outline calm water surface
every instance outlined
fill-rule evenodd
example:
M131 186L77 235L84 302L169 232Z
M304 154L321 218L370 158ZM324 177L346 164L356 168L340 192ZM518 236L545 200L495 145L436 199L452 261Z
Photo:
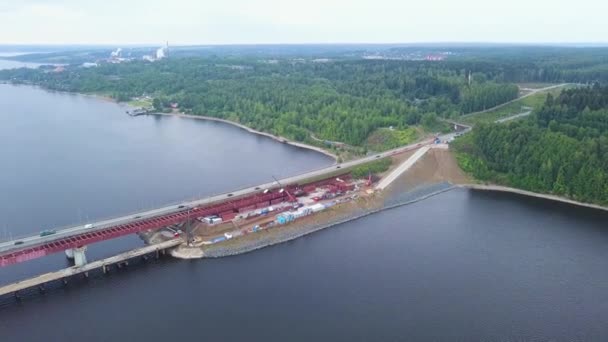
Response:
M330 165L334 160L316 152L278 143L268 138L246 133L241 129L221 123L173 117L144 116L132 118L125 113L126 108L111 102L83 96L47 92L33 87L0 85L0 162L0 237L6 238L35 233L48 228L86 222L168 204L194 197L199 198L248 186L272 181L272 175L279 178ZM65 257L59 254L1 271L0 282L19 279L24 276L65 266ZM90 246L87 255L92 259L108 256L141 244L139 237L132 236Z
M608 337L608 234L605 213L517 196L455 190L418 203L345 224L284 244L237 257L186 262L168 259L29 300L0 310L0 341L167 341L190 340L309 341L313 340L350 341L605 341ZM42 225L76 222L79 215L93 217L115 214L202 193L206 194L269 180L269 174L286 175L325 165L332 161L318 154L296 149L220 124L173 118L128 118L117 105L83 97L45 92L31 88L0 86L0 161L0 204L1 216L11 231L22 233L37 231ZM0 280L66 264L60 255L0 270ZM104 244L91 250L93 256L138 242L135 237L122 243Z

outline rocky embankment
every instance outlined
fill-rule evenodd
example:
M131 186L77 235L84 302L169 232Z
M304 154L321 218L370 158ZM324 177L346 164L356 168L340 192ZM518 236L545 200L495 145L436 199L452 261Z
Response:
M215 245L200 247L189 247L181 246L175 249L171 253L174 257L187 259L198 258L216 258L241 254L288 241L313 233L320 230L351 221L386 210L414 203L450 190L456 187L448 182L443 182L434 184L422 186L396 196L389 196L385 198L381 193L373 200L362 199L342 206L338 206L320 214L313 215L304 222L297 222L284 226L278 227Z

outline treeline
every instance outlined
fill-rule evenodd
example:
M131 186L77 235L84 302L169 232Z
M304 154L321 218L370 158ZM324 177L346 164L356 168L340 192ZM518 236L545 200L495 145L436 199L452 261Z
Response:
M457 148L466 154L459 159L463 167L474 174L479 179L492 181L533 191L557 194L581 201L608 204L608 87L597 86L563 91L557 98L549 97L541 110L528 120L512 123L508 125L493 124L477 126L471 135L456 143Z
M353 145L361 145L374 130L383 127L405 128L420 123L426 113L446 117L455 117L463 113L485 109L515 98L517 94L517 87L511 84L496 82L488 75L476 72L470 85L467 76L470 71L459 68L460 64L405 61L383 61L345 60L322 63L287 59L270 61L241 58L185 58L166 60L154 63L138 62L115 64L102 64L96 68L68 67L62 72L53 72L52 68L37 70L24 69L0 71L0 79L36 84L51 89L75 92L107 94L121 101L146 94L156 98L155 104L160 111L174 101L187 113L212 116L232 120L265 131L306 142L311 133L321 139L340 141Z
M580 47L522 46L499 46L497 47L482 47L456 48L452 50L456 56L452 63L461 63L461 68L476 71L489 76L493 80L497 82L505 82L522 83L529 82L562 83L562 82L591 84L596 82L603 83L608 83L608 47L590 47L584 48Z

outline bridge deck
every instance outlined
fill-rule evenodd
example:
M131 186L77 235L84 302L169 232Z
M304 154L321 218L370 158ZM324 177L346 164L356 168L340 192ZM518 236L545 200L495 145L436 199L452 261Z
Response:
M0 287L0 297L4 295L13 293L30 288L46 284L46 283L59 280L106 266L129 260L136 257L145 255L154 252L177 246L184 241L180 239L175 239L143 247L108 258L92 262L81 267L74 266L69 268L63 269L59 271L43 274L36 277L17 282Z
M276 189L279 185L275 182L264 184L206 198L182 203L182 205L173 205L89 224L76 226L59 230L54 234L46 236L32 236L23 238L17 241L0 242L0 268L5 266L41 257L68 249L151 229L157 229L185 221L189 218L212 215L224 211L238 208L234 201L247 200L246 195L260 202L273 200L285 195L275 191L265 194L263 189ZM309 179L333 173L340 169L344 170L349 168L403 152L414 150L431 143L431 141L413 144L355 160L279 180L280 184L287 189Z

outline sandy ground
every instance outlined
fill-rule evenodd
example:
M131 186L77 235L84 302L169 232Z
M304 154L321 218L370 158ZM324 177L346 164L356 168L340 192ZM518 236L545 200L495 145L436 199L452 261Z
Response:
M453 184L464 184L471 183L470 177L463 172L458 165L453 153L449 150L435 149L431 149L415 164L409 170L403 174L392 183L386 191L391 194L402 192L406 192L420 186L442 182L449 182Z

